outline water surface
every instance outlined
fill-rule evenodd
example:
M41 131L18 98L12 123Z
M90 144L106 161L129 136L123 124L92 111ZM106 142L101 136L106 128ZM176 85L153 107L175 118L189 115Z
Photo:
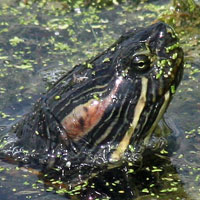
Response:
M76 6L74 10L63 9L63 4L42 1L38 3L31 3L29 0L27 4L11 1L0 1L0 127L2 131L6 126L10 126L20 120L23 115L28 112L38 97L44 92L60 77L75 65L81 63L107 48L124 32L132 28L150 25L153 21L158 19L158 15L170 8L170 1L154 1L138 4L131 2L118 4L116 3L109 7L97 8L90 6L86 8ZM170 158L168 158L161 164L155 163L134 174L131 186L134 193L132 198L129 194L125 194L116 186L112 186L117 198L130 199L146 199L150 200L159 199L177 199L198 200L200 197L200 167L199 163L200 149L200 87L200 28L194 27L192 22L185 33L181 28L177 29L182 44L185 52L185 71L183 80L166 114L166 119L173 131L176 141L176 148L172 150ZM37 171L29 171L24 168L19 168L11 163L0 161L0 195L3 200L13 200L38 199L42 200L59 199L79 199L78 193L71 196L62 192L61 188L53 189L52 184L45 183L40 179ZM105 195L98 198L101 199L110 199ZM85 196L86 200L91 190Z

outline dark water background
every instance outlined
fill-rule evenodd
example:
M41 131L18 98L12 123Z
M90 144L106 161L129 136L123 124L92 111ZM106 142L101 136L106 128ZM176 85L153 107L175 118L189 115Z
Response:
M129 1L120 4L114 1L114 5L101 8L96 8L91 6L82 8L77 4L73 10L69 11L64 3L45 1L41 1L34 3L30 1L26 4L21 1L6 1L0 0L0 127L2 131L5 127L13 124L29 111L31 107L38 97L60 77L75 65L88 59L105 49L111 44L124 32L132 28L150 25L161 14L169 11L171 5L169 1L150 1L145 3ZM166 114L167 120L177 139L178 146L169 159L166 165L159 166L150 166L138 173L137 182L134 186L134 200L147 199L151 200L158 199L196 200L200 199L200 112L200 28L190 23L185 31L180 28L176 30L179 35L181 44L183 45L185 52L185 69L184 78ZM38 174L33 172L28 172L27 169L19 169L16 165L0 162L0 200L17 200L34 199L32 200L69 199L59 190L54 191L51 185L45 184L38 178ZM120 198L129 200L130 198L123 194ZM73 195L71 199L79 199L78 195ZM99 199L107 198L99 196Z

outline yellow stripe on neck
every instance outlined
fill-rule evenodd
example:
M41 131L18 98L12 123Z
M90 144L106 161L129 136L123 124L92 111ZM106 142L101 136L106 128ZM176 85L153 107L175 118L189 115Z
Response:
M162 107L160 109L159 113L157 117L149 131L148 130L147 136L144 140L144 145L147 145L149 141L153 131L154 131L158 123L161 119L164 113L167 108L170 98L170 93L168 90L165 94L164 99L165 97Z
M130 140L131 138L134 133L135 129L136 128L140 118L140 116L145 106L146 100L147 87L148 83L148 79L144 77L141 79L142 83L142 87L141 94L139 98L138 102L135 108L134 113L133 120L131 124L130 123L130 127L126 133L122 140L119 144L117 148L113 153L111 156L111 162L113 162L117 161L122 157L130 142Z

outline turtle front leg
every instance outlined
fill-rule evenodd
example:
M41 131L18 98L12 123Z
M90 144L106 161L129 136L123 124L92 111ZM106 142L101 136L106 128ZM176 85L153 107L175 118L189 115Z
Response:
M164 120L165 119L161 119L152 133L148 135L148 133L146 138L144 138L143 142L141 142L135 145L132 145L130 144L124 155L124 159L129 163L131 163L135 166L142 166L143 164L144 157L152 157L152 154L156 155L160 157L164 158L167 153L166 148L167 150L168 143L169 138L172 132L172 131L168 126Z
M168 137L171 135L172 131L168 126L165 121L164 119L161 119L159 123L157 125L153 132L149 138L148 142L144 140L145 151L147 149L148 149L153 152L159 152L167 147L168 143Z

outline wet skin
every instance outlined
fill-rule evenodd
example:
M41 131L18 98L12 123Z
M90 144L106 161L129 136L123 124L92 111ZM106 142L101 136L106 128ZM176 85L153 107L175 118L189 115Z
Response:
M142 159L142 154L149 145L155 129L158 127L158 123L163 116L181 80L183 71L183 52L179 45L177 37L172 28L165 24L160 22L152 25L148 27L130 31L121 36L118 41L101 54L90 60L73 68L70 72L65 75L44 95L40 98L31 111L2 138L1 158L9 157L22 164L47 171L55 169L62 171L62 175L70 183L76 183L89 178L100 171L119 166L125 162L130 162L134 163Z

